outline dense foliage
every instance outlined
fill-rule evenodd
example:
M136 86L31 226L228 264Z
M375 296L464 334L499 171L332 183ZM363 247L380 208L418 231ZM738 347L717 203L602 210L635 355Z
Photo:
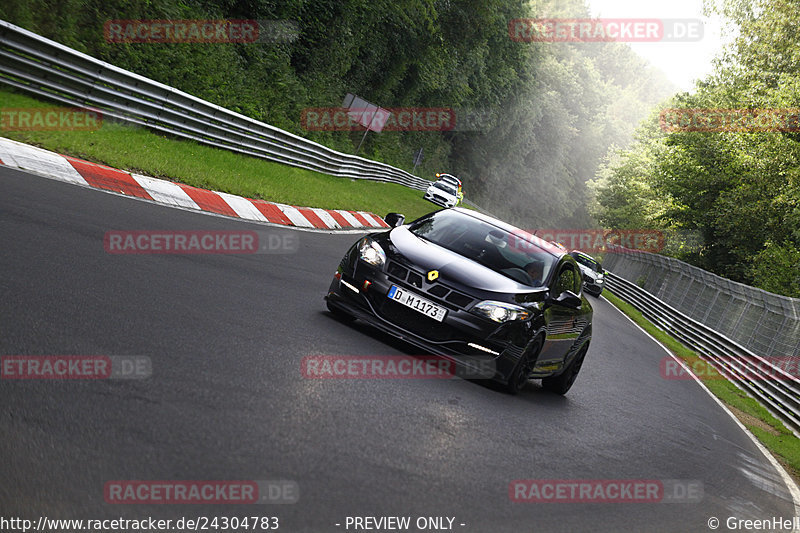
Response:
M0 17L101 59L351 154L363 136L359 133L304 131L300 118L304 108L341 105L345 93L353 93L382 106L446 107L471 116L470 128L447 132L388 132L368 135L360 154L411 170L413 153L424 147L425 160L417 172L430 177L436 171L457 172L463 179L468 197L494 213L529 227L587 226L587 184L610 145L625 146L636 124L651 106L669 94L668 83L621 43L528 43L512 41L508 31L508 20L534 16L586 16L585 0L528 2L524 0L182 0L5 0L0 6ZM119 44L105 41L102 25L110 19L249 19L286 21L297 26L296 38L249 44Z
M726 277L785 295L800 296L800 130L790 131L682 131L668 132L659 127L656 114L637 133L637 142L628 150L613 154L598 174L596 215L603 224L621 227L651 226L694 232L699 236L699 246L675 250L680 258ZM700 109L796 109L800 107L800 29L797 24L797 2L790 0L726 0L710 7L727 16L734 38L716 64L714 73L698 84L694 92L676 95L667 106L675 108Z

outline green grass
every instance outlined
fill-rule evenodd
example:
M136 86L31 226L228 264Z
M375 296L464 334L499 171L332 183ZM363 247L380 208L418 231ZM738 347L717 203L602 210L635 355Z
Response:
M396 184L341 178L271 162L157 134L146 129L104 120L102 127L95 131L0 131L0 135L57 152L129 171L247 197L294 205L338 209L370 211L382 216L389 212L405 213L407 221L439 208L422 198L423 193ZM54 107L53 105L15 92L0 89L0 108Z
M631 305L625 302L606 289L603 294L609 301L670 350L675 355L688 363L690 368L696 368L702 370L695 373L709 390L731 409L740 420L783 465L796 482L800 481L800 440L787 428L758 402L705 364L698 354L653 324Z

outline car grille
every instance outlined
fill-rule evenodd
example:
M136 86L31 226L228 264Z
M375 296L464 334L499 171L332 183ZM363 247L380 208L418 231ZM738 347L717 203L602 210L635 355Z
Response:
M408 273L407 269L394 262L390 261L388 267L387 272L388 270L389 275L399 279L400 280L405 280Z
M440 298L442 298L450 292L447 288L439 284L436 284L429 288L428 292Z
M449 295L445 299L450 302L461 308L466 308L471 304L473 300L472 298L452 290Z
M421 290L428 295L432 296L435 301L451 309L466 309L473 302L473 298L452 289L438 280L433 283L425 283L424 274L415 271L394 261L389 261L387 271L391 278L395 278L396 281L402 282Z
M463 335L457 333L455 329L441 322L439 322L420 313L395 302L387 298L380 304L379 312L381 316L407 330L424 338L434 341L442 341L458 338Z
M407 279L408 283L414 287L422 289L423 285L423 277L418 274L412 272L408 274Z

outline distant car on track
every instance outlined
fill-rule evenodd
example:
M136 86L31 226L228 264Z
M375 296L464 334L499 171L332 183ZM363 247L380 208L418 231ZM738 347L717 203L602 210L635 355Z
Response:
M586 292L598 298L603 293L605 278L605 272L600 264L597 260L585 253L576 250L569 253L576 261L581 270L583 276L585 293Z
M438 181L442 181L447 182L455 186L459 192L462 187L462 183L460 179L450 174L442 173L437 173L435 176Z
M428 187L424 196L425 199L443 207L450 208L455 207L459 201L457 188L453 184L443 181L438 181L433 183Z
M547 242L501 221L474 211L456 208L430 213L407 225L402 225L398 214L387 215L387 222L398 227L362 238L347 251L340 263L325 298L330 312L346 320L356 318L431 353L450 359L462 367L468 367L478 360L491 363L492 373L489 377L505 384L509 392L518 393L530 379L542 379L543 387L562 395L569 390L581 368L591 339L593 309L582 293L580 269L572 256Z
M439 181L451 184L455 186L457 191L457 201L456 205L461 205L464 196L462 186L462 181L458 178L450 174L442 173L437 173L435 176L437 179Z

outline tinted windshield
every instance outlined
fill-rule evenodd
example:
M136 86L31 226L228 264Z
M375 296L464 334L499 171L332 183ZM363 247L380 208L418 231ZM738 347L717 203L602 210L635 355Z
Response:
M410 229L413 234L466 257L523 284L534 286L544 285L549 276L557 257L530 241L522 237L523 232L513 234L503 229L456 211L444 210L411 224Z
M434 184L434 187L443 190L449 194L454 195L456 195L456 190L454 186L448 183L438 182Z
M578 263L588 267L597 272L601 272L602 268L600 264L592 258L579 254L574 254L573 256Z

